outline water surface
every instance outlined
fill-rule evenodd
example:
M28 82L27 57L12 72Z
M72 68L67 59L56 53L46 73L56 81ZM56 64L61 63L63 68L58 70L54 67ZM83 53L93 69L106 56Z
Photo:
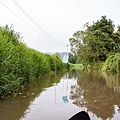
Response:
M60 76L56 76L44 78L30 82L25 88L24 90L20 91L18 95L17 94L15 98L13 97L9 97L4 100L4 99L0 100L0 120L67 120L73 115L80 111L85 110L90 116L91 120L119 120L120 118L120 109L119 111L120 105L120 80L118 75L114 76L109 75L104 73L105 74L101 74L96 71L90 73L86 72L79 71L73 70L67 74Z

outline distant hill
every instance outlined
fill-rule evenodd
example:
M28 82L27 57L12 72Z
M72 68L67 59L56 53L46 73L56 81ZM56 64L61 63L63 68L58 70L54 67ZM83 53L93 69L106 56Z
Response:
M55 52L60 55L61 59L63 59L63 56L67 54L67 52ZM56 53L52 52L47 52L47 54L51 54L51 55Z
M64 58L62 57L68 53L66 52L60 52L59 54L61 58L62 59Z

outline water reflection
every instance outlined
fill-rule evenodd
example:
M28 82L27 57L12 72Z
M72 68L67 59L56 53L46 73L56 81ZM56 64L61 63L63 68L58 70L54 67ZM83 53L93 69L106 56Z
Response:
M44 89L53 85L54 82L58 83L60 80L61 76L63 76L63 73L59 73L59 75L57 75L57 78L55 82L54 76L49 76L32 81L25 86L23 90L22 88L21 90L18 94L17 93L15 98L12 96L8 96L8 98L4 99L0 99L0 120L18 120L25 114L27 114L28 108L29 106L35 98L39 96Z
M0 120L49 120L47 119L56 120L67 120L72 116L77 113L84 110L87 111L90 116L91 120L108 120L110 119L115 120L119 120L120 118L120 80L120 76L116 75L112 76L108 74L104 73L105 74L98 73L97 71L91 72L92 73L83 71L74 70L67 73L69 74L64 75L63 73L59 73L59 75L46 77L33 81L26 85L25 89L21 89L19 93L15 98L11 97L6 98L6 100L0 100Z
M80 107L86 107L88 111L92 112L94 114L99 118L101 118L104 120L113 118L116 113L115 109L116 110L117 108L117 112L120 112L120 94L118 93L119 91L119 76L110 76L112 77L105 75L104 76L98 73L99 72L86 73L88 72L84 72L80 75L77 75L78 78L77 83L77 84L72 86L71 89L71 93L70 97L73 101L74 104ZM118 79L115 79L116 78Z

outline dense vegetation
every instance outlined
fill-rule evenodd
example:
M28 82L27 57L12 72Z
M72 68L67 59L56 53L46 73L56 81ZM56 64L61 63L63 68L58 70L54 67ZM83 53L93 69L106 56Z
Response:
M90 26L89 23L86 23L85 26L85 30L80 30L73 34L73 37L69 39L71 47L71 50L74 54L76 56L79 58L84 66L89 67L87 66L97 69L99 69L95 67L97 67L101 68L104 62L107 62L106 66L107 65L109 64L109 70L110 69L115 69L119 67L116 67L116 66L120 58L115 56L120 56L120 26L117 27L117 29L115 29L115 25L114 25L112 20L111 19L107 19L106 16L102 16L100 20L97 20L97 22L93 22L92 26L91 24ZM109 62L109 63L108 62L110 58L112 58L112 63ZM113 67L113 64L115 65L114 68L110 68L111 67L111 63ZM108 66L105 67L103 68L108 69ZM119 70L115 70L113 71L118 71ZM116 64L113 63L115 61ZM110 70L112 71L114 70Z
M56 71L57 71L61 70L67 66L67 64L62 63L61 59L56 55L52 55L44 54L28 47L22 42L21 43L22 37L21 39L20 34L15 32L11 26L10 29L7 25L4 27L0 27L0 96L3 95L5 95L18 91L21 85L29 81L37 78L50 73L56 69Z
M102 71L107 70L105 71L109 71L113 73L117 73L120 72L120 53L115 53L117 54L111 55L109 56L103 65L102 70Z

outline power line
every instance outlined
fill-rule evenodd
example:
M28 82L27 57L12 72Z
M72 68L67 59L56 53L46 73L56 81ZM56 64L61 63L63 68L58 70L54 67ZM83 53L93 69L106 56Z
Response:
M25 21L14 12L2 2L0 1L1 4L5 7L12 13L22 21L26 24L32 29L38 33L43 37L47 37L46 36L44 36L39 32L35 29L33 28L35 27L33 27ZM61 44L59 43L57 42L57 44ZM47 38L47 39L48 39L49 38Z
M28 14L24 9L23 11L23 8L19 3L14 0L13 1L20 10L27 16L32 23L34 23L35 26L39 29L49 38L53 41L56 42L61 45L65 45L55 40L44 30L43 29L33 18L29 15Z
M41 35L43 35L35 29L29 24L21 18L14 12L2 2L0 1L1 4L5 7L16 16L22 21L26 24L32 29L34 30Z

